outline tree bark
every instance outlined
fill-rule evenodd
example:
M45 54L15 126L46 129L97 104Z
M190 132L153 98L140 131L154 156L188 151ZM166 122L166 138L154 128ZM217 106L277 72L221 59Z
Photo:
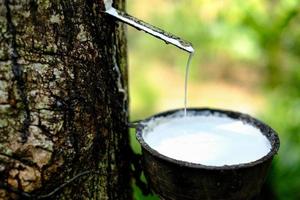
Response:
M116 23L102 12L104 0L0 0L0 199L24 199L28 198L43 199L101 199L126 200L131 199L130 174L130 152L127 123L128 117L128 106L126 44L123 26ZM114 0L115 7L124 8L124 0Z

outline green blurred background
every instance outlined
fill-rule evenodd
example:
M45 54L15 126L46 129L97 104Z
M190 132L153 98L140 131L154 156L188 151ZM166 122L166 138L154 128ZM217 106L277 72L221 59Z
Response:
M300 200L300 0L294 0L161 0L127 0L127 9L128 13L185 39L192 43L196 51L191 67L191 71L188 86L188 105L195 107L211 107L228 109L248 113L264 121L278 132L281 140L279 155L275 159L268 180L268 184L275 196L273 199ZM184 75L188 54L149 35L128 27L130 104L130 110L131 120L142 119L161 111L182 107L184 103ZM153 200L158 198L154 196L143 196L138 188L134 185L135 199L140 200ZM131 134L131 141L134 151L139 152L140 148L135 139L133 131Z

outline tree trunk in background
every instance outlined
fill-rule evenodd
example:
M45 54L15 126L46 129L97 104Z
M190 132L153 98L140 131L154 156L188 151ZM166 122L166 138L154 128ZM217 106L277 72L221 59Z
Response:
M45 198L54 199L99 199L126 200L131 199L130 178L129 143L127 124L128 117L126 44L123 27L117 24L110 18L100 11L103 7L103 0L54 0L48 1L26 0L0 0L0 199L19 199L32 198L41 199ZM115 0L115 7L124 8L124 0Z

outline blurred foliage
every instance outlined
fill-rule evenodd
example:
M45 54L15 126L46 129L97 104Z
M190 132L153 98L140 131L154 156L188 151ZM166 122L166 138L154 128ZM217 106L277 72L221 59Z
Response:
M200 107L220 107L249 113L262 119L279 133L281 142L280 151L274 162L269 178L269 183L272 187L272 191L278 199L291 200L300 199L300 67L300 0L192 0L188 1L184 0L127 0L128 12L133 15L191 42L197 51L192 63L189 85L189 105ZM187 60L186 53L133 29L129 28L129 53L131 116L132 120L141 119L160 111L183 106L183 87L184 67ZM158 199L152 196L144 197L135 186L135 199ZM131 132L132 145L136 152L141 151Z

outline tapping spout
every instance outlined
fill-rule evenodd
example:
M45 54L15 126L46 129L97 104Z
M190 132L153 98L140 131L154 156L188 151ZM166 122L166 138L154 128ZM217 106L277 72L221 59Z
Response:
M111 16L122 22L123 22L139 30L141 30L155 37L164 41L168 44L171 44L177 47L190 53L194 53L194 49L191 44L191 43L184 40L179 37L174 35L154 26L136 18L122 11L116 9L112 6L113 0L104 0L105 12L106 13Z

